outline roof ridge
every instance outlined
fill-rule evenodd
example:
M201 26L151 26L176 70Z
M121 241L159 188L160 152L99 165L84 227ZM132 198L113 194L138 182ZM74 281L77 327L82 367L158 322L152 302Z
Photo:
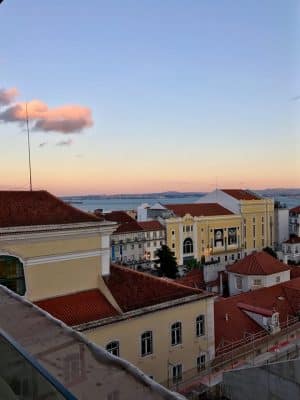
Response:
M183 288L187 289L192 292L198 292L193 294L202 293L204 292L204 291L200 289L194 289L186 286L182 284L176 283L175 281L171 280L165 280L159 277L154 276L143 272L137 271L114 264L111 264L111 266L120 270L125 271L129 273L141 276L144 278L154 281L162 283L170 286Z

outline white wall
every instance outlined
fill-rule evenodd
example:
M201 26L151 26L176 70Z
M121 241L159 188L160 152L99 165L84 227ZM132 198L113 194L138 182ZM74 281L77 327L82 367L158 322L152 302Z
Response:
M285 241L289 239L289 211L290 210L286 209L275 208L274 211L274 224L275 236L274 240L277 246L277 248L280 248L280 245Z
M216 189L216 190L212 192L207 194L195 202L198 203L217 203L228 209L234 213L240 213L240 210L239 201L222 191L218 189Z
M261 287L267 287L275 285L279 283L284 282L290 280L290 270L270 275L244 275L228 272L229 291L230 295L234 295L239 294L243 292L248 292L248 291L257 289ZM239 276L242 278L242 289L238 289L236 285L236 277ZM255 285L255 280L259 280L261 281L260 285ZM278 283L276 280L277 277L280 277L280 281Z

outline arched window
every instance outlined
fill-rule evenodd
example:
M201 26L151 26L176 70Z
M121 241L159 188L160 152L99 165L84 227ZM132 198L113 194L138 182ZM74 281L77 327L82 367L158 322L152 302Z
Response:
M119 356L119 341L113 341L109 343L106 346L106 350L110 353L116 356Z
M196 319L196 335L197 337L205 335L205 316L203 315L199 315Z
M182 343L182 326L181 322L177 322L171 325L171 342L172 346L174 346Z
M183 245L183 253L186 254L193 253L193 242L191 238L188 238L184 240Z
M153 344L152 335L152 331L145 331L141 336L141 356L145 356L153 353Z
M25 282L23 265L21 261L17 258L12 256L0 255L0 284L6 286L6 287L20 295L24 295L26 290Z

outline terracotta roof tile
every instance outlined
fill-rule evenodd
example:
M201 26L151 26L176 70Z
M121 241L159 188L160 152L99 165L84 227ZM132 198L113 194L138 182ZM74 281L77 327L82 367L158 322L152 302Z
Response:
M295 266L290 266L290 272L291 270L290 277L292 279L294 279L300 277L300 267L298 266L299 267Z
M216 348L223 342L234 342L244 338L244 333L256 333L262 330L261 326L254 322L238 305L241 303L253 307L258 307L267 310L279 312L279 317L280 323L285 323L288 317L296 314L296 310L300 308L300 278L269 287L259 289L224 299L215 302L214 306L215 328L215 340Z
M291 244L296 244L300 243L300 237L296 236L291 236L289 239L284 242L284 243Z
M231 265L227 267L227 271L233 273L244 275L269 275L286 271L290 269L287 265L276 259L267 253L263 251L261 252L256 252L251 254Z
M233 213L227 209L220 205L216 203L191 203L189 204L169 204L165 206L169 209L173 211L177 216L182 217L188 213L194 217L207 216L228 215L232 215Z
M240 189L221 189L223 192L238 200L260 200L261 198L255 194L249 191Z
M66 224L73 223L98 222L102 220L93 215L87 213L75 208L56 197L45 191L0 191L0 227L11 227L24 226L45 225Z
M132 217L128 215L125 211L113 211L109 213L103 213L101 214L102 216L105 220L120 223L130 222L134 219Z
M35 303L38 306L43 309L56 318L66 323L67 325L72 326L81 324L113 316L118 315L118 311L110 304L99 290L95 289L76 293L57 297L39 301Z
M203 271L202 269L193 269L192 271L188 272L185 276L178 279L175 281L185 286L201 289L205 289L205 285Z
M289 210L289 213L292 214L300 214L300 205L298 206L297 206Z
M124 312L149 306L197 294L210 295L200 290L189 288L169 280L165 280L162 278L155 277L145 273L139 272L126 268L114 265L112 265L110 275L104 278L106 284L120 307Z
M138 223L142 228L145 231L150 231L163 230L164 228L159 221L155 220L149 220L151 221L146 221L138 222Z

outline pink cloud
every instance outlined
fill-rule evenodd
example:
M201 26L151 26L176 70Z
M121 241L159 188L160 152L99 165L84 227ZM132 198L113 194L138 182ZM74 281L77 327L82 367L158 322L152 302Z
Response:
M58 107L50 108L47 104L40 100L33 100L27 103L27 111L29 120L34 122L33 129L46 132L53 131L66 134L73 133L79 133L84 129L93 126L91 111L89 108L78 105L66 105ZM0 113L0 121L6 122L18 122L23 123L26 119L26 103L20 102L8 107Z
M0 105L8 105L14 101L15 99L19 94L18 90L15 88L11 88L9 89L0 89Z

